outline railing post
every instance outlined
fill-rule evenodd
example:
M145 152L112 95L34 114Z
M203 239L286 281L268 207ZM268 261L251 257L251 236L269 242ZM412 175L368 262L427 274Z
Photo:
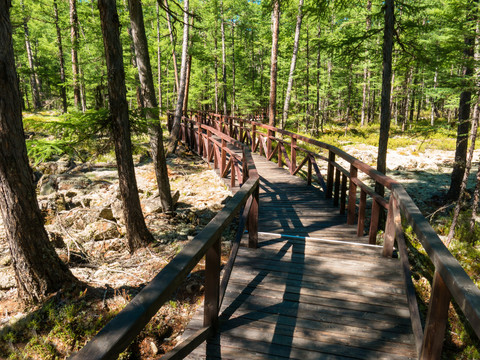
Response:
M267 160L270 156L272 151L272 142L271 137L274 137L275 133L274 131L269 129L267 133L267 155L266 153Z
M222 176L223 172L224 173L226 165L226 149L225 151L226 144L226 140L222 139L221 144L221 152L220 171L220 175ZM233 167L232 168L233 170Z
M214 149L211 149L211 131L209 130L207 130L207 144L206 148L207 152L207 163L210 168L211 152L212 151L214 151Z
M291 139L291 162L290 173L293 174L296 169L296 153L297 139L293 137Z
M281 148L282 144L280 143L278 143L277 150L277 159L278 167L282 167L283 165L282 154L282 150Z
M248 245L249 248L257 248L258 244L258 224L259 202L259 187L258 185L252 194L253 199L248 217L248 232L249 236Z
M432 288L428 311L423 340L422 349L419 359L424 360L439 359L441 354L445 335L446 326L448 318L448 310L451 297L451 294L438 271L435 271Z
M329 160L327 170L327 183L326 198L331 200L332 196L333 186L334 166L335 158L335 153L331 150L329 150Z
M256 125L254 124L252 124L252 131L251 135L252 141L251 148L252 154L255 150L256 144Z
M341 215L345 214L346 201L347 185L347 177L346 175L342 173L341 193L340 200L340 213Z
M372 200L371 221L370 219L369 239L369 244L376 244L376 236L377 236L379 220L381 208L378 202L374 199Z
M365 224L366 199L367 194L362 188L360 196L359 212L358 217L357 233L358 238L359 237L363 236Z
M340 186L340 182L341 174L339 169L336 169L335 174L335 178L334 197L334 206L338 206L339 204Z
M234 134L234 129L233 122L233 118L229 118L229 136L231 137L235 137L233 136Z
M239 137L238 141L243 143L243 122L241 119L239 122Z
M392 257L393 253L393 249L395 237L395 230L394 207L397 207L396 201L393 195L390 196L388 211L386 224L384 236L383 255L385 257Z
M357 168L353 166L353 163L350 167L350 179L349 192L348 201L347 220L347 224L352 225L354 224L355 220L356 197L357 186L354 181L357 177Z
M220 276L221 252L221 242L219 238L206 253L205 264L205 287L204 310L204 326L211 326L215 329L218 325L219 298Z
M308 158L308 162L307 179L307 184L310 185L311 185L312 181L312 166L311 155L309 154L307 154Z
M202 142L203 144L202 134L201 123L197 118L197 129L198 133L197 150L198 154L201 156L203 151L203 147Z

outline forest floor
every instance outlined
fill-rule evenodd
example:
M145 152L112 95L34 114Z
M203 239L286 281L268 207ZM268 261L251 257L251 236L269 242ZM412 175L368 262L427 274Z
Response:
M40 306L26 308L16 301L16 289L13 268L0 218L0 358L22 359L27 358L49 359L62 358L81 348L91 336L102 327L171 260L186 243L205 226L222 207L230 192L216 175L199 157L182 149L178 154L170 157L168 161L172 193L179 192L178 207L174 215L163 214L159 209L153 167L144 156L136 156L136 172L141 201L147 224L155 239L154 243L132 255L128 252L118 193L117 174L113 160L101 163L72 164L67 158L41 164L35 169L43 174L37 185L39 203L46 220L46 227L59 255L69 266L75 276L85 284L85 288L61 291ZM418 151L418 147L409 145L388 151L389 175L401 181L425 215L432 215L444 202L443 197L448 188L454 155L453 151L429 148ZM172 347L202 300L203 265L201 261L181 287L161 309L138 338L121 357L125 359L156 359ZM374 145L343 144L342 148L354 156L371 165L375 165L377 149ZM224 232L222 251L226 257L234 228Z

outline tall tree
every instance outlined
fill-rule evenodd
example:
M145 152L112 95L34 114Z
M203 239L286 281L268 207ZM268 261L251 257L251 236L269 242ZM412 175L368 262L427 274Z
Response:
M170 16L171 16L169 7L168 0L164 0L164 5L166 12L167 23L168 27L170 40L172 48L172 57L174 70L175 78L175 87L178 93L179 86L178 69L175 47L175 40L173 34L173 30Z
M221 27L222 50L222 82L223 104L223 111L224 115L227 115L227 86L226 63L226 55L225 32L225 23L224 16L223 1L220 1L220 5Z
M451 180L450 187L447 193L447 198L453 200L457 200L459 196L462 181L465 170L468 145L468 137L470 126L470 112L471 90L468 84L473 72L473 66L472 62L474 55L475 35L471 32L467 32L464 37L465 48L463 52L464 56L463 76L464 78L463 90L460 95L458 114L457 137L456 141L455 160L453 170L451 176ZM474 1L476 7L472 7L472 2L468 1L469 5L473 8L467 13L467 23L471 23L474 17L473 11L477 12L477 2Z
M156 17L157 39L157 63L158 77L157 75L158 83L158 97L159 115L162 116L163 114L162 108L163 104L162 97L162 70L161 61L162 57L161 48L160 40L161 42L160 21L159 5L157 1L156 4Z
M187 66L188 49L189 29L189 0L184 0L184 22L182 50L182 56L180 76L180 81L178 91L177 101L175 111L174 122L172 128L170 143L168 149L169 152L174 152L176 148L180 133L181 117L182 117L184 97L185 95L185 90Z
M364 126L368 122L367 115L367 107L369 87L368 85L370 76L370 72L368 64L368 61L365 61L364 69L363 84L363 89L362 96L363 94L362 102L361 125ZM371 19L370 15L372 4L372 0L367 0L367 8L366 29L367 33L371 28ZM366 58L368 58L368 53L366 50Z
M299 0L298 11L296 22L296 25L294 38L293 51L290 68L284 105L283 110L282 122L285 124L287 120L292 88L294 72L295 71L297 56L299 42L301 26L303 17L303 13L302 9L304 1L303 0ZM307 69L308 72L308 66Z
M277 91L278 51L279 21L280 23L280 5L279 0L274 0L273 6L272 17L272 39L271 60L270 83L270 87L269 106L268 110L269 116L269 126L276 126L276 111Z
M40 84L38 76L36 70L33 52L31 47L30 36L28 21L26 14L25 6L23 0L22 0L21 4L23 12L23 25L24 31L25 43L30 71L30 82L32 90L32 99L35 111L41 109L40 88Z
M11 4L11 0L0 0L0 7L0 79L0 206L10 251L12 257L19 297L27 302L37 302L45 299L46 295L59 289L66 284L76 283L76 280L67 267L58 257L53 247L49 241L48 236L43 224L43 219L39 209L34 186L32 180L32 172L29 166L22 122L21 98L16 74L12 40L12 29L9 16Z
M78 59L78 42L79 38L78 31L78 24L77 5L76 0L70 0L70 31L72 47L71 50L72 66L73 82L74 102L74 106L78 109L82 108L81 107L80 78L79 64Z
M125 75L123 63L123 54L119 32L120 23L117 12L115 0L98 0L98 7L100 11L101 26L103 35L108 77L109 100L111 117L111 125L118 169L120 193L123 205L129 248L131 252L153 241L153 237L147 229L140 205L132 155L128 108L126 97Z
M391 115L390 104L390 100L392 76L392 62L393 42L394 26L395 22L394 13L394 0L386 0L384 7L384 31L383 54L382 92L381 95L381 119L378 151L377 164L377 170L385 174L386 172L386 162ZM384 192L384 186L376 182L375 191L383 196Z
M62 100L62 105L64 114L68 111L68 107L66 91L65 80L65 69L63 49L62 40L61 29L59 23L59 18L58 11L57 0L53 0L54 12L54 19L56 30L57 35L58 55L60 67L60 93Z
M140 0L128 0L129 9L131 22L132 36L135 46L138 72L141 86L141 94L146 112L147 119L151 120L149 125L150 133L150 145L162 207L164 211L173 211L173 204L171 194L163 142L163 133L161 125L158 118L157 104L152 72L144 23L142 6Z

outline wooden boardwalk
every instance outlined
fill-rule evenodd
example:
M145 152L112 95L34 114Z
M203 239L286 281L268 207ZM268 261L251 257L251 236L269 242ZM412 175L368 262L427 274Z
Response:
M216 337L195 350L188 359L400 359L417 358L400 265L397 259L390 259L381 257L381 247L367 244L367 239L356 237L356 227L346 225L346 219L333 205L331 200L325 200L322 192L258 155L253 155L261 180L259 226L259 248L255 250L244 247L240 249L220 312L220 331ZM203 309L193 319L184 335L185 338L203 325Z

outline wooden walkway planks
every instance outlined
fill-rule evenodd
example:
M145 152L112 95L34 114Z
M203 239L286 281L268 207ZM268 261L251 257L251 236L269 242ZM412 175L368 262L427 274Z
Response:
M325 200L322 192L258 155L254 155L261 182L259 226L259 249L240 248L221 311L220 333L212 340L196 349L188 358L195 359L399 359L417 358L401 272L398 260L382 258L380 247L366 245L366 238L356 236L356 227L346 225L346 218L329 200ZM191 322L184 337L202 326L204 312L200 311Z

